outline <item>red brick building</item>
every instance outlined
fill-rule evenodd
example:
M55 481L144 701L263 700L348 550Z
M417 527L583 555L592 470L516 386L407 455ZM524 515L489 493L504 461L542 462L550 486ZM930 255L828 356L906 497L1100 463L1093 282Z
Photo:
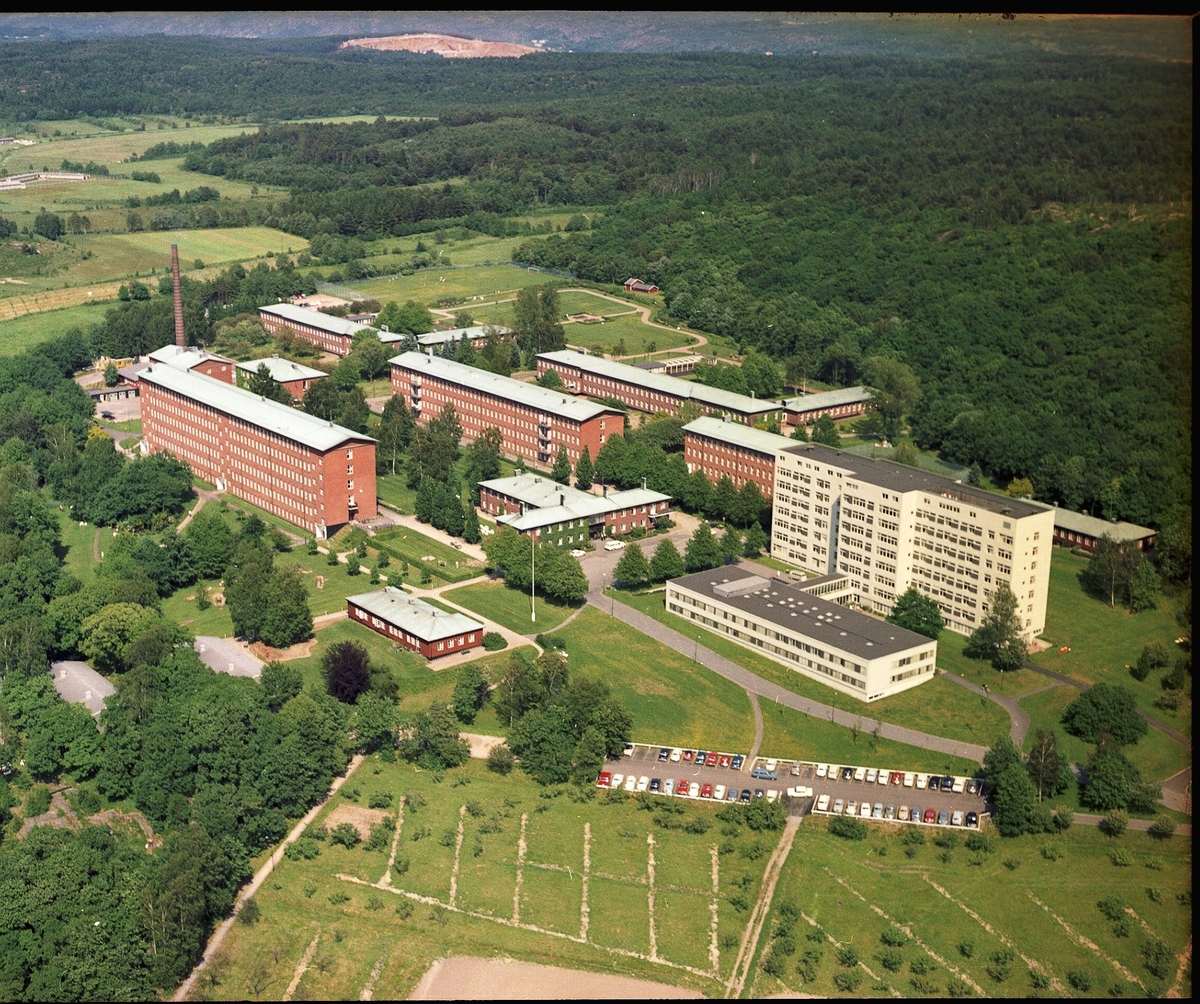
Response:
M871 397L870 391L862 386L858 386L796 397L783 402L787 424L793 427L802 424L812 424L823 415L828 415L836 421L863 414Z
M739 490L747 481L753 481L769 504L774 496L775 456L779 449L794 446L795 442L787 438L737 423L702 417L684 426L684 455L690 473L701 469L713 484L727 475Z
M391 586L384 589L347 598L348 613L350 618L412 651L416 651L429 660L476 648L482 644L484 625L460 613L443 610Z
M392 388L422 423L436 417L447 403L453 405L467 441L472 441L488 428L499 428L503 436L502 449L508 456L521 456L542 464L552 463L563 445L573 465L587 446L593 462L609 435L623 432L624 416L619 410L441 358L413 351L391 359Z
M270 401L213 378L159 362L139 372L144 451L155 453L167 450L188 464L195 476L323 538L348 521L376 517L375 440L285 405Z
M1077 548L1090 553L1100 539L1107 536L1119 544L1134 543L1140 550L1149 551L1153 549L1157 534L1153 529L1125 522L1109 521L1055 506L1053 540L1055 544L1072 548Z
M321 349L343 358L349 353L353 339L359 332L376 330L366 325L289 303L280 303L259 308L259 318L265 329L273 336L284 329L290 329L295 335L305 338ZM402 336L396 335L393 340L398 340Z
M271 378L282 385L295 400L301 400L308 389L312 384L328 375L323 371L281 358L276 354L269 358L260 359L237 363L236 367L239 372L239 385L244 385L249 376L259 372L259 368L265 365Z
M730 416L733 420L750 425L772 416L783 421L783 408L780 404L674 377L572 350L541 353L536 359L539 377L550 369L555 370L565 386L574 393L594 398L614 397L631 409L648 413L665 412L676 415L684 402L692 402L708 413Z

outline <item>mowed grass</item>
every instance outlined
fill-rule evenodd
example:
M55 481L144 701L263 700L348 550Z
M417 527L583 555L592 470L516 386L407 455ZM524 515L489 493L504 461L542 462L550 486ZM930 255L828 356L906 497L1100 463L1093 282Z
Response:
M536 621L531 620L530 598L527 593L511 588L500 582L475 583L448 591L442 595L449 601L476 612L514 631L529 634L552 631L578 608L554 603L542 596L536 596L534 602Z
M1176 963L1165 982L1148 972L1139 953L1147 937L1161 938L1174 954L1182 952L1190 934L1191 859L1186 839L1159 842L1145 834L1130 832L1115 842L1095 828L1078 826L1056 837L995 838L992 853L968 852L958 836L951 851L927 843L906 856L902 827L870 824L868 839L858 843L831 836L824 821L813 816L802 824L776 889L769 933L782 903L793 903L803 914L794 931L799 947L779 980L756 968L746 991L750 998L798 992L819 996L840 996L832 977L845 970L837 961L838 946L852 945L875 978L861 968L857 996L886 996L889 987L905 996L947 996L948 984L967 978L989 996L1020 997L1036 994L1029 964L1054 981L1048 989L1055 996L1074 996L1068 973L1090 986L1081 996L1161 996L1176 978ZM799 954L815 945L805 937L815 930L809 919L826 934L814 982L803 983L794 963ZM901 971L893 973L882 967L882 933L895 930L894 921L913 935L900 950ZM1095 904L1109 894L1117 897L1134 912L1126 920L1132 936L1119 937ZM920 958L934 963L926 984L914 985L912 964ZM1128 853L1131 865L1116 868L1109 854L1117 847ZM1013 948L1013 961L998 969L993 958L1007 946ZM1177 992L1190 997L1190 971ZM1042 848L1052 848L1058 860L1043 857ZM969 957L959 946L969 943Z
M652 979L718 996L733 964L735 950L721 950L719 980L618 952L649 953L648 836L652 836L659 874L655 912L659 956L706 970L711 895L711 847L720 840L718 897L722 932L738 938L757 892L765 857L779 834L717 836L716 806L690 803L674 821L699 821L696 833L658 827L635 798L561 787L541 788L518 772L501 779L475 760L439 779L406 763L384 763L372 756L352 775L338 795L315 821L319 827L343 805L366 806L373 795L391 794L393 818L400 798L407 796L389 888L371 888L387 871L389 849L368 851L322 843L314 860L281 861L256 896L262 919L257 925L235 924L212 966L219 978L202 992L215 999L241 999L258 992L278 999L294 975L308 945L317 938L317 950L295 993L295 999L358 998L376 966L375 999L406 999L434 959L451 955L503 957ZM519 921L569 938L512 926L521 820L525 817L527 850L518 900ZM591 831L588 942L577 942L581 928L585 826ZM462 844L455 873L455 842L461 822ZM454 909L450 908L451 873L455 875ZM435 903L417 901L406 893L435 899Z
M644 324L638 314L629 314L599 323L568 323L564 325L564 334L568 344L590 349L598 344L606 354L619 352L620 342L624 343L624 356L642 355L649 352L686 346L692 342L691 337L686 334ZM618 307L609 301L596 299L593 311L600 305Z
M1043 638L1051 643L1050 649L1031 657L1036 664L1090 684L1103 682L1125 686L1135 694L1140 708L1152 716L1190 736L1192 732L1190 696L1186 697L1178 713L1154 707L1154 701L1162 692L1160 679L1169 669L1153 671L1146 680L1139 683L1131 677L1125 666L1135 664L1143 646L1157 640L1166 645L1173 660L1181 652L1173 640L1184 633L1174 618L1179 602L1176 597L1163 597L1156 609L1132 614L1118 606L1114 610L1105 602L1085 593L1079 581L1079 574L1087 565L1088 559L1071 554L1067 549L1055 547L1052 553L1049 609ZM1059 653L1061 647L1069 647L1069 652Z
M0 321L0 355L13 355L31 348L49 339L58 337L75 326L85 331L93 325L104 323L105 307L81 305L42 312L28 313ZM7 302L0 300L0 312Z
M572 674L599 677L611 687L615 698L634 716L633 739L640 742L746 752L754 740L754 718L746 693L734 684L594 608L585 608L571 623L556 632L565 642Z
M501 299L515 296L517 290L530 285L542 285L554 280L551 276L510 266L481 266L468 268L450 268L438 271L437 267L419 270L412 275L355 282L348 285L365 298L376 298L385 303L392 299L402 304L409 299L428 305L434 305L442 298L461 296L486 295L490 298L499 292Z
M952 739L987 745L999 736L1008 734L1011 723L1004 709L939 675L908 691L867 704L837 691L692 623L667 612L663 593L634 594L615 592L615 598L690 637L699 637L702 645L785 689L819 702L862 715L865 730L870 730L875 719Z
M44 165L56 171L63 159L82 162L90 160L111 165L143 152L155 144L172 141L182 144L201 142L207 144L226 137L256 131L257 126L249 124L180 127L175 129L148 129L144 131L115 132L97 129L94 125L74 120L46 122L44 127L50 131L58 129L65 134L61 137L40 136L36 146L11 148L2 163L5 173L40 169ZM163 161L148 161L135 167L162 173L160 165L175 163L170 159ZM129 169L121 169L119 173L129 173Z
M759 697L764 729L761 756L835 764L971 776L978 774L979 764L968 758L958 757L882 738L877 739L868 731L860 731L856 737L852 729L784 707Z

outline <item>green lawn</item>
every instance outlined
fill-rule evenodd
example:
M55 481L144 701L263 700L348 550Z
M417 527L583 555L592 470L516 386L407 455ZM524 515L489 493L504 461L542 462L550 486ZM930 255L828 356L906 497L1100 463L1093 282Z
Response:
M1126 686L1136 695L1139 706L1153 716L1190 736L1191 732L1191 700L1187 698L1177 714L1155 708L1153 702L1161 693L1160 679L1165 670L1154 671L1143 683L1136 682L1125 667L1135 663L1143 647L1154 640L1162 641L1174 657L1179 651L1173 640L1183 633L1174 616L1179 604L1176 597L1164 597L1157 609L1133 615L1120 608L1114 609L1083 591L1078 578L1088 559L1074 555L1065 549L1054 547L1052 556L1049 609L1044 637L1052 647L1031 659L1039 665L1089 683L1104 682ZM1059 653L1060 647L1070 647L1070 652Z
M730 972L748 912L730 905L754 902L762 872L761 847L769 848L778 834L757 835L744 829L717 837L714 805L688 804L675 820L707 833L657 827L635 798L536 786L518 771L504 779L490 773L476 760L440 780L405 763L390 764L368 758L342 789L358 798L336 797L315 821L318 827L343 806L364 806L381 791L408 798L389 891L369 887L387 870L388 850L371 852L322 843L314 860L282 861L256 895L262 919L257 925L235 924L215 961L220 980L203 992L216 999L243 999L265 980L265 994L279 998L315 935L319 946L295 993L296 999L353 999L359 996L373 967L378 967L375 999L406 999L433 960L452 954L507 958L649 978L717 996ZM719 932L735 947L722 949L716 978L650 961L647 887L648 835L654 839L657 892L654 915L659 958L708 971L711 847L719 841ZM494 921L512 916L523 816L526 848L519 895L520 921L562 935L579 935L583 889L585 824L590 832L587 944ZM464 837L454 884L454 909L448 909L459 823ZM403 893L433 898L434 903L415 901Z
M577 609L554 603L542 596L535 597L536 621L531 621L530 600L527 593L510 588L501 582L488 582L469 585L443 593L446 599L479 613L509 629L526 634L552 631Z
M686 346L693 340L684 332L675 332L643 324L639 314L628 314L601 323L570 323L563 326L567 343L591 350L594 345L600 345L605 353L611 353L617 350L618 342L624 341L625 355L638 355L651 351L651 342L655 351ZM607 300L587 297L593 302L589 309L594 313L608 313L610 306L615 311L621 311L621 307ZM567 294L577 296L581 294Z
M916 848L913 858L906 857L902 827L873 824L863 842L846 841L828 834L826 822L814 817L803 821L777 887L769 933L782 903L793 902L803 914L796 927L797 955L789 959L781 980L756 968L746 990L750 998L801 991L816 996L843 996L832 982L838 972L837 947L825 940L813 983L801 982L794 960L809 947L810 917L838 946L851 944L877 980L859 968L862 982L855 995L886 997L890 990L905 996L944 996L955 972L977 984L989 997L1036 996L1026 958L1059 982L1048 991L1057 996L1160 996L1176 977L1174 964L1165 984L1148 973L1139 954L1148 932L1164 940L1173 954L1183 950L1191 931L1189 842L1177 837L1163 844L1145 834L1129 832L1116 843L1093 827L1077 826L1062 835L997 840L993 853L969 853L958 836L949 853L930 843ZM894 974L881 965L881 936L893 923L904 925L911 939L899 950L902 967ZM1136 913L1127 922L1133 936L1118 937L1095 903L1106 894L1116 896ZM913 985L912 961L928 957L927 951L938 955L924 992ZM995 970L993 956L1007 944L1016 950L1007 974ZM1132 865L1116 868L1109 857L1115 845L1130 853ZM1068 974L1082 974L1091 992L1074 991L1068 984ZM1129 982L1113 963L1118 963L1145 985ZM1040 850L1050 845L1062 856L1050 861ZM1182 997L1190 996L1190 970L1182 985ZM959 948L970 941L970 958Z
M390 576L401 573L405 560L412 566L424 563L438 584L468 580L483 573L483 565L458 550L406 527L395 527L378 533L368 543L368 551L386 550L390 559L390 567L383 572ZM408 582L420 582L420 572L410 569Z
M428 305L436 305L438 300L449 297L469 297L475 295L494 296L499 290L502 299L514 296L517 290L526 286L546 284L554 278L543 273L527 271L519 268L498 265L437 270L437 267L418 270L413 275L357 281L349 285L364 297L376 298L385 303L392 299L402 304L409 298ZM470 308L470 303L461 306Z
M0 322L0 355L11 355L21 352L49 339L60 336L75 326L85 331L95 324L103 324L105 311L111 304L102 304L67 307L61 309L27 314ZM24 291L26 287L14 287Z
M939 676L909 691L867 704L793 671L759 654L666 612L663 593L637 594L618 592L613 594L621 601L691 637L699 631L702 644L760 676L793 692L840 709L861 714L867 723L876 719L948 738L987 745L998 736L1008 734L1011 722L1004 709Z
M1028 669L1002 673L994 669L988 661L968 658L962 653L967 641L965 637L947 629L942 631L939 638L937 662L940 668L961 676L979 685L986 685L991 692L1000 696L1017 696L1042 687L1051 682L1047 677Z

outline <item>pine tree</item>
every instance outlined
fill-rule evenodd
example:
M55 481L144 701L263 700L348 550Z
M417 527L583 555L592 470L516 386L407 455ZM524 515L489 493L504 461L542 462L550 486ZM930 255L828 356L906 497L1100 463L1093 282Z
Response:
M436 504L436 483L430 478L422 478L417 493L415 504L415 515L420 522L432 523L434 511Z
M551 477L556 483L569 486L571 477L571 465L565 445L560 445L554 464L551 471Z
M463 532L462 537L467 543L478 544L482 538L478 514L474 506L468 503L464 508Z
M589 490L592 486L594 474L594 466L590 454L589 448L585 446L577 463L575 469L576 486L582 490Z
M643 585L649 580L651 573L651 568L639 544L634 543L627 546L613 573L614 581L619 580L631 587L639 587Z
M794 429L790 438L797 441L804 442L810 441L804 422L800 420Z
M455 537L462 537L464 532L465 524L464 506L462 500L456 496L451 488L447 485L445 497L444 519L446 532Z

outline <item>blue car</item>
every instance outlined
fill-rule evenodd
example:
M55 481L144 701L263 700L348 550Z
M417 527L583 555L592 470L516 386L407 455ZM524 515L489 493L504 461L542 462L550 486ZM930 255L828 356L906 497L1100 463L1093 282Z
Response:
M731 802L737 802L739 795L739 791L736 787L731 787L728 792L727 796L727 800Z
M752 777L757 779L766 780L777 780L778 776L777 772L768 771L765 767L756 767L752 772Z
M730 769L737 771L740 770L744 762L744 757L740 754L734 756L730 765Z

